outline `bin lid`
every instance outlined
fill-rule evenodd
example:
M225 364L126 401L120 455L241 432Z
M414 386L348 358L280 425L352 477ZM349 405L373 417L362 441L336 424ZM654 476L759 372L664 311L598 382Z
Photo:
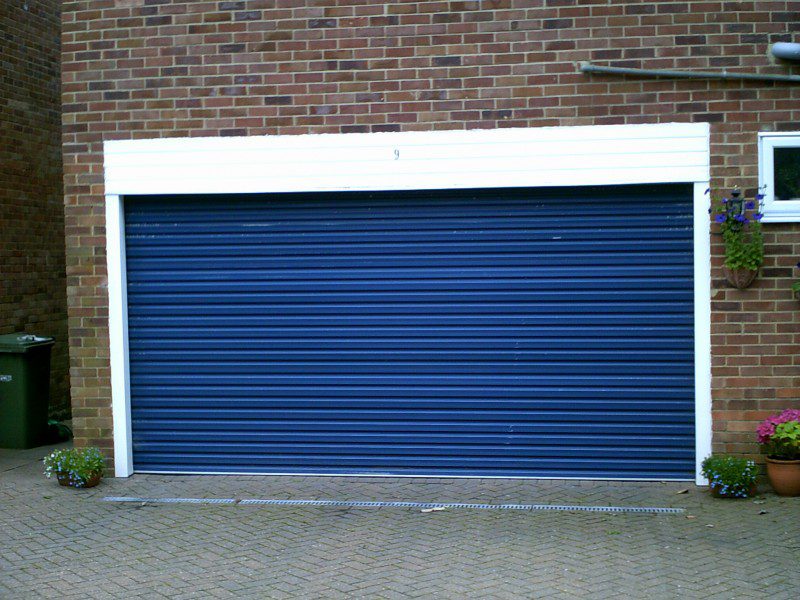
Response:
M54 338L32 335L24 333L15 333L11 334L0 335L0 352L9 353L24 353L33 348L45 346L50 346L54 344Z

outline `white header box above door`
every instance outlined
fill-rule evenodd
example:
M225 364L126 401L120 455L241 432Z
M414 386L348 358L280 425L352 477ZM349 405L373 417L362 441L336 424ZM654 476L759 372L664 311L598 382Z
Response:
M693 182L709 180L708 124L675 124L529 128L389 133L197 138L170 138L105 142L105 194L122 195L297 192L491 188Z

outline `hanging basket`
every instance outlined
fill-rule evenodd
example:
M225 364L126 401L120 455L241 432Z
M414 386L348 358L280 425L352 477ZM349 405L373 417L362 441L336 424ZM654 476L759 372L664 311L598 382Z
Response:
M754 270L743 268L730 269L726 266L723 266L723 272L728 283L733 287L739 289L745 289L751 285L758 274L758 269Z

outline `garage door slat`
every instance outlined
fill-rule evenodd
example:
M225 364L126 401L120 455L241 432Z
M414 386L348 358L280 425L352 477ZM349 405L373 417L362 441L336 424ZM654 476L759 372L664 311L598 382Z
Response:
M512 361L537 362L570 361L575 353L569 350L499 350L466 350L457 351L451 348L436 350L418 350L373 348L365 350L339 349L297 350L285 348L278 351L243 349L218 350L195 350L181 349L180 358L187 359L183 364L187 365L203 363L212 364L225 363L262 364L315 361L411 361L415 360L434 361L482 362ZM621 361L630 362L654 360L669 362L686 362L669 349L657 350L587 350L582 353L586 361ZM151 368L175 360L176 356L173 350L141 350L130 355L130 361L152 362Z
M650 438L654 435L691 435L694 416L690 412L665 411L657 418L652 417L653 407L645 405L638 413L635 406L625 413L615 410L588 409L584 411L498 409L496 414L489 410L468 409L429 411L398 407L368 410L329 408L325 410L287 408L279 405L260 409L231 409L225 420L210 419L204 410L142 407L132 412L135 422L141 430L141 440L158 431L170 431L176 435L186 430L174 431L174 421L170 427L167 422L180 419L191 435L203 437L202 432L213 431L213 435L221 435L230 431L251 431L256 428L263 432L269 431L294 434L302 432L337 432L340 436L362 431L387 435L391 432L406 432L423 431L428 433L461 432L536 434L550 433L582 436L590 434L616 434ZM326 418L330 422L320 423L318 418ZM589 418L599 422L587 424Z
M585 387L560 385L552 387L540 387L520 386L515 387L459 386L417 386L407 385L400 388L387 388L383 386L357 386L349 385L321 388L307 385L300 381L291 385L263 387L240 385L235 387L191 386L136 385L137 398L143 403L152 398L159 398L168 405L177 400L166 401L167 398L187 401L231 403L231 407L244 406L249 402L256 402L259 406L267 399L278 398L311 399L325 406L326 399L334 399L339 407L349 402L362 403L370 400L398 402L398 398L428 398L446 406L454 399L485 399L489 402L516 401L521 398L532 403L553 399L591 399L598 398L626 401L632 399L653 398L670 402L674 399L687 399L693 397L693 387L687 384L683 387L653 386L646 389L594 385ZM674 403L674 407L682 407L681 403Z
M691 350L693 341L664 335L659 339L653 338L653 333L670 334L670 329L652 332L650 337L604 337L596 336L592 338L579 337L554 339L549 337L529 338L488 338L470 339L440 336L435 338L410 338L399 339L377 337L361 338L338 336L334 338L308 336L301 339L262 338L248 337L245 353L275 350L346 350L393 351L408 349L409 339L413 339L413 347L421 351L481 351L508 350L547 352L557 345L561 351L568 352L575 349L597 350L602 349L637 352L658 346L659 350ZM175 351L195 352L199 349L213 352L218 356L243 348L239 337L231 335L226 338L219 336L214 340L187 338L176 340L162 338L140 339L137 343L137 350L131 352L132 357L148 354L154 351L170 352L169 356L175 356Z
M599 467L595 458L585 460L557 458L508 459L495 456L482 458L464 457L459 458L380 456L348 457L340 455L285 455L237 454L235 462L230 455L212 454L183 454L177 462L173 453L167 455L141 452L139 456L141 463L148 466L141 471L173 473L197 472L212 473L278 473L319 474L342 473L366 475L386 475L417 476L421 473L434 473L440 476L462 476L466 473L479 473L484 477L517 477L522 473L530 477L554 477L556 471L559 478L654 479L685 479L686 458L636 459L603 459Z
M313 281L344 280L359 281L369 289L373 286L382 287L387 280L401 286L408 279L411 283L424 282L433 287L441 280L462 280L483 279L495 284L498 279L513 279L527 281L530 290L536 281L544 278L556 280L590 276L602 280L605 285L610 285L609 277L638 277L653 276L653 255L643 256L641 264L632 265L623 260L617 260L615 265L603 265L601 260L588 256L574 258L575 265L565 266L540 265L535 267L520 266L508 267L469 267L451 268L443 266L432 272L430 268L402 268L384 269L364 267L359 265L346 269L289 269L257 270L251 274L252 279L244 278L239 272L234 283L223 282L214 284L215 289L209 289L209 283L201 278L196 283L192 280L183 281L166 278L160 279L160 275L154 274L140 282L135 279L138 269L132 266L131 273L133 278L131 288L138 292L232 292L237 293L263 291L262 282L265 278L273 283L279 280L303 282ZM690 254L662 257L676 260L659 266L661 276L686 278L692 263ZM588 257L593 259L591 271L582 265Z

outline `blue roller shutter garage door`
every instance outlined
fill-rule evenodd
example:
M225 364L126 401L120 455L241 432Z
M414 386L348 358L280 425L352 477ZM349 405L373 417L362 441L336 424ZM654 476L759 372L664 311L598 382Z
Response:
M161 472L323 473L640 478L692 478L694 469L692 197L689 185L580 188L125 198L133 452L135 470Z

